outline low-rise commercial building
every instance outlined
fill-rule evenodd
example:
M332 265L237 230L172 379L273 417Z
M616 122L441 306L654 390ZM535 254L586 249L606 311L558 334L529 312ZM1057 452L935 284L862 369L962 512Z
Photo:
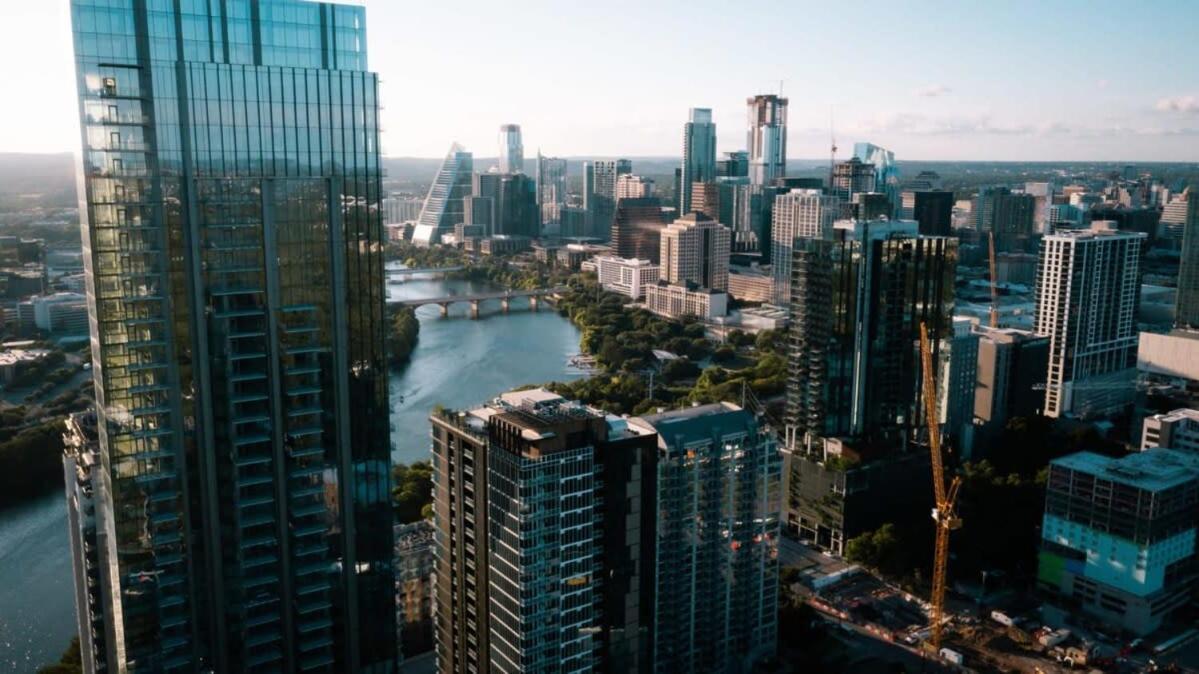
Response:
M692 316L707 320L726 316L729 295L723 292L691 285L687 286L674 285L661 281L645 286L645 307L655 314L670 318L681 318L687 316Z
M638 300L645 296L647 286L657 283L660 273L660 267L648 260L630 259L608 256L599 256L594 259L599 282L604 289Z
M1144 419L1141 446L1142 450L1163 447L1199 453L1199 410L1191 409L1178 409L1168 413L1149 416Z
M729 267L728 290L730 296L740 301L747 302L771 302L774 295L774 286L773 277L757 270L740 267Z

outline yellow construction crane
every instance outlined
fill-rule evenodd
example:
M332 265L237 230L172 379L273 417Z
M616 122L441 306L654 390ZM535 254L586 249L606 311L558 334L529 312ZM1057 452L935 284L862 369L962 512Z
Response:
M989 262L991 303L989 317L989 322L991 328L998 328L998 307L997 268L994 238L993 231L988 232L989 242Z
M941 450L941 443L937 404L937 393L931 347L926 324L920 323L920 347L923 375L922 388L924 405L928 427L935 505L932 515L935 525L935 553L931 596L930 601L932 607L931 624L931 642L934 653L941 649L941 639L950 532L960 527L962 523L955 511L957 497L961 481L956 475L946 488Z

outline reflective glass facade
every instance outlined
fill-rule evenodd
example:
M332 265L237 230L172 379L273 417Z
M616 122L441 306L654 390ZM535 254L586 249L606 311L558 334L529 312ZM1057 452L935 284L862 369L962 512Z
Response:
M81 207L100 439L98 495L112 504L100 522L111 544L98 551L100 578L111 598L103 608L108 671L392 671L396 659L383 301L377 75L366 71L364 8L287 0L71 0L82 132Z

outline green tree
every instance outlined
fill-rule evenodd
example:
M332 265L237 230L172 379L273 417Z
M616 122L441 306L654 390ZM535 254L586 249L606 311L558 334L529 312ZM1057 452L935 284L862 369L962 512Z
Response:
M430 462L422 461L410 465L396 464L393 468L393 500L397 521L402 524L418 521L424 517L425 510L432 504L432 467Z
M82 659L79 638L73 636L69 645L62 655L59 662L52 665L43 666L37 670L38 674L78 674L82 672Z

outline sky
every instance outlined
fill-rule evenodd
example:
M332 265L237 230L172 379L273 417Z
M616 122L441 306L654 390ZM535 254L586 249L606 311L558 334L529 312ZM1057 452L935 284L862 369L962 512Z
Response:
M962 160L1199 161L1199 2L1193 0L1002 2L921 1L673 0L366 0L369 66L380 74L385 155L440 158L455 140L480 157L495 156L500 123L520 123L527 155L590 156L676 156L681 154L682 127L690 107L712 108L720 152L744 149L747 96L781 91L789 98L788 157L827 158L832 128L844 156L856 141L870 141L895 151L898 159ZM79 140L67 0L0 0L0 82L9 102L0 113L0 153L73 151Z

